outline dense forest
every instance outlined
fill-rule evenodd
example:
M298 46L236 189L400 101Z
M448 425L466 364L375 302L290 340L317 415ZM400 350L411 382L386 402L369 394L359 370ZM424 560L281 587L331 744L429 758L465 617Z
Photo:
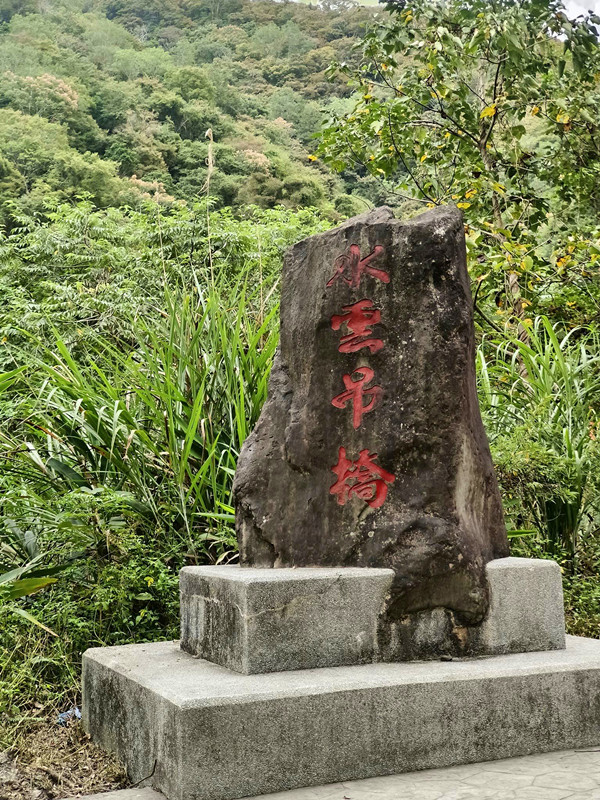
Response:
M348 194L348 184L310 159L310 143L324 111L343 108L349 93L344 80L328 81L325 73L332 60L353 59L352 48L372 13L360 7L327 9L291 3L253 2L246 0L154 3L76 3L52 3L43 13L35 13L36 3L4 6L1 13L0 164L3 215L11 217L7 205L12 200L29 213L85 194L99 207L127 205L135 208L151 197L165 207L195 200L206 191L209 163L214 167L210 188L214 206L308 206L348 216L366 207Z
M179 568L185 564L229 562L237 557L230 496L237 455L259 414L278 337L278 292L282 254L291 243L383 202L402 216L454 202L464 213L477 333L480 400L497 470L514 554L556 558L562 567L570 632L600 636L600 459L599 430L600 182L600 57L597 16L568 19L559 0L396 1L375 9L343 0L315 5L267 0L0 0L0 609L3 638L0 654L0 711L5 742L47 714L77 704L79 657L88 646L177 637Z

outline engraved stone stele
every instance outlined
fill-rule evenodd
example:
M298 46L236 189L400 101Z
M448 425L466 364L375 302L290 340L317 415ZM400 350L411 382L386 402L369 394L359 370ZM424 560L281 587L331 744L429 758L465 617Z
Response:
M441 652L461 652L470 627L482 622L490 600L484 568L489 561L509 555L501 502L476 396L474 327L461 212L453 207L438 208L407 221L395 220L390 209L384 207L350 220L335 229L306 239L288 251L282 277L281 340L270 380L268 401L240 456L234 486L236 521L242 567L389 567L396 573L380 626L380 658L436 657Z

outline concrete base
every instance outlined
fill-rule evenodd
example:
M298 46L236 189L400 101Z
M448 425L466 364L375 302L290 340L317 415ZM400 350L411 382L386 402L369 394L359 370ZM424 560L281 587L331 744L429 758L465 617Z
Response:
M488 613L480 625L464 626L450 610L440 608L419 612L402 619L392 619L388 611L393 570L358 568L286 568L276 569L229 566L186 567L181 572L181 647L190 653L246 674L357 664L382 661L438 660L441 654L454 657L488 655L559 649L565 646L564 614L561 572L556 562L538 559L507 558L490 561L485 568L491 598Z
M580 747L597 746L600 742L600 641L568 637L567 649L451 662L389 663L243 676L183 652L176 642L89 650L84 656L84 723L95 741L114 752L126 763L132 781L145 779L170 800L227 800L298 787Z
M180 571L181 616L181 647L188 652L245 674L367 663L377 660L378 638L378 621L395 575L391 569L348 568L246 568L227 566L186 567Z

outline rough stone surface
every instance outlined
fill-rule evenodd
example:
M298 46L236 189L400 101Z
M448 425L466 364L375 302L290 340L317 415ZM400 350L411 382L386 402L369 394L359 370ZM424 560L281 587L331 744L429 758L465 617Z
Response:
M488 563L486 572L490 588L490 607L485 620L475 634L475 647L478 653L495 654L560 649L565 647L565 622L561 570L556 562L539 559L505 558Z
M180 574L181 608L181 648L191 653L245 674L367 663L376 660L378 620L395 574L389 569L346 568L246 569L236 566L185 567Z
M271 376L268 399L256 428L243 447L235 480L236 518L242 565L260 567L313 566L392 567L396 575L387 616L406 625L405 615L435 608L447 609L456 616L455 625L476 624L484 617L488 604L485 563L509 555L501 503L476 395L472 306L466 263L462 216L456 208L445 206L406 222L397 221L386 207L350 220L336 229L304 240L289 251L284 266L281 307L281 344ZM357 385L365 394L352 401Z
M244 676L184 653L176 642L88 650L84 657L84 722L95 741L118 753L134 782L152 775L151 784L171 800L224 800L301 787L573 748L598 746L600 738L600 641L568 637L566 650L447 662L387 663Z
M485 572L490 594L490 605L485 618L479 625L467 626L460 624L453 613L446 609L438 608L415 613L399 621L384 619L380 620L379 641L379 659L390 661L436 658L443 655L457 658L559 649L565 647L565 627L562 582L560 568L554 561L506 557L488 562Z
M394 574L392 570L361 568L313 568L271 569L230 566L184 568L181 573L181 647L188 652L245 674L395 660L409 660L416 650L422 656L439 657L441 646L444 655L459 657L512 653L565 648L563 597L560 568L555 562L538 559L505 558L487 562L486 575L490 590L490 607L481 625L458 628L452 614L440 608L413 615L410 625L382 620Z

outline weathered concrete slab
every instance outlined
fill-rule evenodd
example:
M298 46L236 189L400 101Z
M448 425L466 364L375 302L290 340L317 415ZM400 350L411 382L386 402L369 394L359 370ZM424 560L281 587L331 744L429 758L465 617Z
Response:
M376 664L244 676L181 651L177 642L95 649L84 654L84 722L95 741L118 753L135 782L153 773L152 784L171 800L225 800L294 788L577 747L596 746L600 740L600 641L568 637L565 650L448 662Z
M180 574L181 612L181 648L191 653L245 674L367 663L377 660L377 637L378 621L395 576L391 569L344 568L253 569L228 566L185 567Z
M561 649L565 647L565 621L561 570L557 562L540 559L527 559L510 557L489 562L486 569L486 574L490 588L490 605L487 616L475 637L475 648L479 653L496 654Z
M452 615L442 608L414 616L409 629L398 623L381 623L394 575L393 570L361 568L323 568L269 569L228 566L187 567L181 571L181 647L188 652L245 674L356 664L390 660L408 660L416 645L421 654L434 655L441 642L448 642L448 655L492 655L565 648L565 637L561 570L555 562L537 559L502 558L486 564L486 575L490 593L490 608L482 624L458 629ZM408 631L411 639L405 653L402 636ZM396 641L390 642L390 632L399 631ZM383 634L385 641L382 647L378 638Z
M478 625L468 626L460 625L450 610L441 608L420 612L398 622L388 620L380 629L380 652L383 660L404 660L417 650L421 658L436 658L443 654L457 657L496 655L544 650L562 649L565 645L565 628L562 581L560 567L553 561L538 559L525 559L508 557L487 562L485 573L489 590L490 604L485 619Z

